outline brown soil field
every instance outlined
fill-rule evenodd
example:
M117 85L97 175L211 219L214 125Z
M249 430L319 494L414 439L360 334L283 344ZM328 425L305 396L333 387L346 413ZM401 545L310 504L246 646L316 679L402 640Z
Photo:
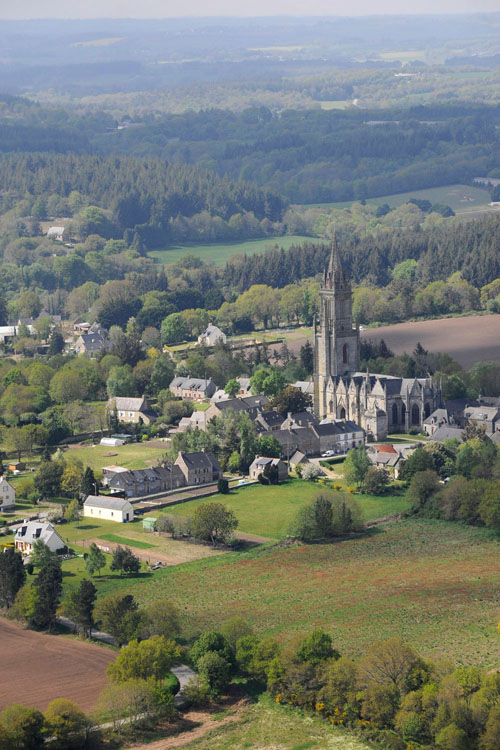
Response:
M500 314L491 315L451 318L401 323L362 331L361 336L366 339L379 340L383 338L390 349L397 355L407 352L411 353L419 341L428 351L447 353L467 370L479 361L500 361ZM288 342L289 349L297 353L306 340L312 341L312 337L305 337Z
M0 687L0 710L17 701L44 711L53 699L63 697L73 700L85 711L90 711L95 707L99 693L108 682L105 672L107 665L115 659L116 654L106 648L62 636L45 634L24 629L19 625L0 616L0 661L4 678Z

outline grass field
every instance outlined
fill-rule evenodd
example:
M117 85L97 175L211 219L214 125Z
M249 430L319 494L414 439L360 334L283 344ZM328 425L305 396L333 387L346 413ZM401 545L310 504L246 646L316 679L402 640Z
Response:
M259 484L234 489L227 495L214 495L208 500L221 502L234 511L239 522L238 530L247 533L275 539L283 539L289 532L289 527L298 509L302 506L322 489L321 485L296 479L294 479L278 486L263 486ZM397 496L380 497L356 494L355 498L361 507L366 521L401 512L409 507L404 497ZM191 515L196 507L208 499L202 498L168 508L165 512L182 516Z
M424 189L367 199L366 203L378 206L387 203L393 208L402 205L412 198L428 200L434 203L442 203L449 206L457 213L463 213L486 210L493 211L500 209L489 206L490 198L489 192L483 189L466 185L454 184L453 185ZM330 203L314 204L315 207L327 209L332 208L344 208L350 206L351 202L340 202L338 203ZM312 206L302 205L301 208L308 208Z
M127 546L134 547L141 549L151 549L157 546L148 542L144 542L140 540L127 538L117 535L113 533L107 534L101 534L99 538L107 541L114 542L118 544Z
M296 709L276 705L266 696L262 696L258 702L244 708L234 719L221 724L202 737L182 746L187 750L241 750L245 748L250 750L327 750L369 750L370 746L340 728L332 728L319 718L306 715Z
M147 442L145 443L133 443L124 445L116 448L108 446L94 445L96 446L71 446L65 453L65 458L79 458L85 466L89 466L96 470L100 470L103 466L115 464L132 469L143 468L155 464L158 458L165 453L166 447L158 447L158 443L152 444Z
M333 635L336 646L344 653L359 655L375 640L401 636L426 657L446 656L459 664L477 664L489 668L500 667L500 638L496 629L500 614L498 592L498 540L487 530L430 520L412 519L385 526L366 536L325 545L295 545L287 547L263 547L244 554L233 553L213 559L165 569L144 582L119 581L117 585L128 587L140 601L147 602L164 595L176 603L181 612L185 636L190 637L205 628L218 626L222 621L236 615L244 617L260 632L268 632L286 641L294 633L321 626Z
M217 266L223 266L233 254L244 254L251 255L263 252L270 247L277 245L282 248L287 249L292 245L307 241L312 242L314 238L303 236L290 235L273 238L260 239L243 242L233 242L190 245L179 245L166 249L153 250L147 254L151 257L157 259L159 263L166 264L176 263L186 255L194 255L209 263L213 263Z

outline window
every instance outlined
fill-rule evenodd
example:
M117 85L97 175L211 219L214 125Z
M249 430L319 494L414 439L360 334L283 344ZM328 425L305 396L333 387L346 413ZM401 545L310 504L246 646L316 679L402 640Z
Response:
M420 423L420 410L417 404L414 404L411 411L412 425L419 425Z
M395 402L392 406L392 424L396 425L397 423L398 425L398 410L397 405Z
M344 344L342 349L343 363L348 363L348 356L349 352L348 348L348 344Z

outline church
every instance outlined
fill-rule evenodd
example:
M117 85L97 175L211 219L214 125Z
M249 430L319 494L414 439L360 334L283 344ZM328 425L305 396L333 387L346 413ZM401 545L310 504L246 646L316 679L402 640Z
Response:
M420 378L403 378L386 375L360 372L360 343L359 326L352 323L352 291L350 281L341 265L337 245L334 240L328 266L324 273L320 290L320 307L319 318L314 321L314 412L319 419L345 419L355 422L365 429L367 440L378 441L385 439L389 433L408 432L410 428L422 429L424 420L441 405L441 392L433 386L432 377Z

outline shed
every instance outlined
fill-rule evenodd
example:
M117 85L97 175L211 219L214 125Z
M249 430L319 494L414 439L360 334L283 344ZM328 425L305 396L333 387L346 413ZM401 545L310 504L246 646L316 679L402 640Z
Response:
M145 517L142 522L143 530L146 532L152 533L156 530L156 526L157 518L155 517Z
M126 523L134 520L134 512L133 507L129 501L117 497L89 495L85 501L83 507L83 516L90 517Z
M12 461L8 463L7 467L10 471L14 472L18 472L23 471L26 469L26 465L23 461L13 462Z

